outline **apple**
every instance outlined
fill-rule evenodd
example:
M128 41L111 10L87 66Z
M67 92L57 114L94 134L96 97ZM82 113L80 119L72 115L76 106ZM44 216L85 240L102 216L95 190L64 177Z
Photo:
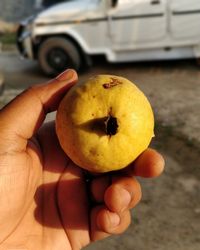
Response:
M71 159L77 165L85 169L95 173L102 173L121 169L127 166L139 156L149 145L154 134L154 115L150 103L142 91L132 82L122 77L113 75L98 75L89 79L87 82L75 85L71 88L61 102L58 109L56 117L56 132L61 146L64 151Z

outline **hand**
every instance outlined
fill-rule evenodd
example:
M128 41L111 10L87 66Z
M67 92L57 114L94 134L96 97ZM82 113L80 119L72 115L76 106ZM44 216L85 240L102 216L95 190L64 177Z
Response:
M157 176L162 172L164 165L163 157L151 148L147 150L130 166L124 170L108 174L93 176L75 165L63 152L60 147L55 132L54 123L46 123L41 127L47 113L56 110L61 99L68 89L77 82L77 74L72 70L68 70L51 82L33 87L22 93L0 111L0 229L0 249L10 249L18 248L23 249L52 250L80 249L93 241L102 239L112 234L122 233L130 223L130 210L141 200L141 189L140 185L134 176L151 177Z

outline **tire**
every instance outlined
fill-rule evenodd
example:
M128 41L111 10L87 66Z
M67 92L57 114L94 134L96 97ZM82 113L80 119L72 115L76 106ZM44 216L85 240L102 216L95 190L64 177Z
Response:
M79 52L77 48L70 40L60 37L52 37L47 39L40 45L38 53L38 58L40 66L44 73L48 75L52 75L54 76L69 68L72 68L78 71L80 69L81 65L81 57Z
M0 71L0 95L3 93L4 89L4 81L5 83L3 73Z

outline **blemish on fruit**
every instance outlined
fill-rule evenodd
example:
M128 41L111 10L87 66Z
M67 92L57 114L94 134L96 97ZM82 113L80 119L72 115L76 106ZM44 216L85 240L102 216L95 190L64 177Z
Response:
M103 86L106 90L107 89L111 88L120 84L121 84L123 83L116 78L111 77L110 80L110 82L108 83L104 83Z
M93 156L97 156L98 154L97 155L97 150L95 148L91 148L89 151L89 153L93 155Z

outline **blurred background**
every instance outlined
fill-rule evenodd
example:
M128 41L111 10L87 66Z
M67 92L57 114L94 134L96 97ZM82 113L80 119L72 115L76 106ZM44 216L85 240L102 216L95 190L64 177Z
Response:
M105 249L112 250L116 249L141 250L200 250L200 130L200 69L198 53L192 57L189 50L180 50L173 54L170 47L165 47L160 54L153 50L153 56L149 57L148 51L143 51L141 60L128 59L129 62L108 62L102 52L91 56L83 55L79 57L86 60L84 67L77 66L77 58L68 65L59 50L54 50L50 57L50 66L56 70L48 72L49 67L43 59L39 62L27 57L23 42L27 38L22 31L33 21L36 16L49 10L54 14L54 7L59 5L59 2L75 2L74 7L78 12L71 13L70 18L66 15L64 21L55 16L52 21L50 14L43 15L43 20L37 23L41 27L39 39L35 43L39 44L42 40L41 36L46 26L45 22L58 22L57 25L52 25L49 34L60 26L74 24L75 20L71 21L72 13L78 23L84 20L84 13L80 12L82 7L81 1L27 0L0 0L0 107L2 107L26 88L35 84L47 81L56 73L69 66L75 66L79 71L79 80L83 81L96 74L114 74L124 76L138 85L148 97L154 109L156 122L155 135L151 146L162 152L166 162L166 170L160 178L151 180L141 180L143 191L143 197L141 202L132 212L132 223L127 231L122 235L113 237L85 248L92 250ZM108 8L122 8L120 15L115 16L115 20L121 20L123 15L129 23L123 23L117 28L111 25L110 30L114 29L114 34L117 38L123 30L129 32L131 23L138 17L143 18L146 14L150 17L157 11L166 11L158 8L158 4L167 4L171 3L174 8L174 14L183 19L181 24L173 17L166 22L178 22L177 27L183 28L178 39L181 45L186 41L193 40L195 34L196 47L200 46L200 0L194 0L190 1L180 0L151 1L153 13L147 14L150 9L146 8L150 1L146 0L126 0L112 1L112 6L108 7L104 1L93 1L85 0L89 9L89 17L92 21L89 32L84 25L84 31L88 39L88 46L97 40L102 42L101 32L104 30L102 26L98 37L92 37L92 33L98 26L98 21L105 21L104 16ZM137 34L141 36L140 44L145 48L145 41L148 31L143 23ZM137 3L137 13L129 14L123 4ZM103 14L94 6L94 2L104 2L105 6ZM174 59L161 60L163 55L168 50ZM34 34L31 26L27 35L33 39ZM151 23L156 36L161 30L155 30L156 23ZM113 50L120 50L120 46L113 43ZM104 40L102 46L112 46ZM187 38L185 38L186 31L185 26L188 30ZM113 58L118 58L118 54L113 54ZM43 54L49 45L44 46ZM106 35L104 39L108 39L110 35ZM77 32L81 32L81 30L75 28ZM111 13L117 14L112 9ZM81 15L81 20L76 16ZM22 20L27 20L21 25ZM129 55L124 54L124 59ZM174 38L176 39L176 28ZM63 13L59 12L59 17ZM143 10L147 11L141 14ZM73 41L69 40L71 45ZM186 19L191 15L190 19Z

